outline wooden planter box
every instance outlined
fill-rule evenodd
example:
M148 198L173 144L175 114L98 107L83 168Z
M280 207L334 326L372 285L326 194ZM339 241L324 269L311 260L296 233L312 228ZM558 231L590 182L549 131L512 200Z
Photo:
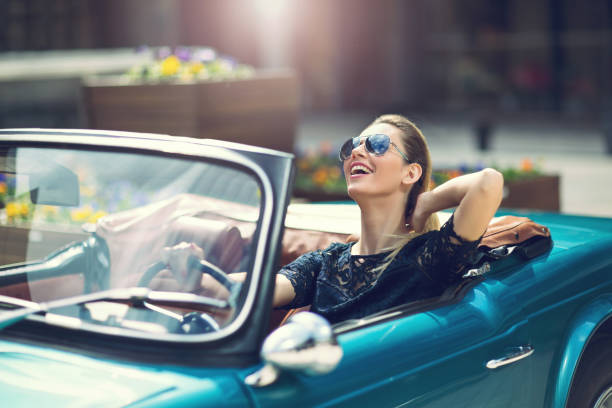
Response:
M525 180L509 182L505 183L504 190L504 197L501 204L501 208L541 210L546 211L557 212L560 210L559 175L544 175ZM293 197L307 200L313 202L334 201L351 200L346 193L328 193L321 191L309 191L296 189L293 193Z
M115 130L159 133L200 138L209 138L242 143L290 152L294 152L294 145L299 104L297 78L292 71L262 72L251 78L216 81L204 81L188 83L150 83L121 85L116 77L100 77L83 81L83 97L89 127L95 129Z
M26 226L22 226L0 225L0 259L0 266L9 264L18 263L30 260L38 260L43 258L52 252L72 242L85 240L89 235L81 232L72 232L68 231L64 232L48 230Z
M559 175L545 175L519 181L507 182L504 187L504 197L501 204L501 208L514 208L539 210L556 212L560 211L560 200L559 179Z

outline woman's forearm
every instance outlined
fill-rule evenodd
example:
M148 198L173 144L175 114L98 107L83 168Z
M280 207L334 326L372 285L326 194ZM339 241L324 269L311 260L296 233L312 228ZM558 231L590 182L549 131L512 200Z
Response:
M481 171L452 179L432 190L427 198L428 210L432 213L448 208L457 207L454 220L455 232L464 238L470 240L478 239L482 234L499 206L502 198L503 186L503 176L496 170L487 168Z
M288 304L295 298L295 292L291 283L284 275L277 274L275 280L275 285L273 301L273 307L280 307ZM206 288L216 287L221 289L221 284L207 274L204 274L201 283L201 287ZM239 282L245 282L247 274L246 272L229 273L229 277L233 280Z
M500 173L496 170L487 168L481 171L457 177L450 180L442 184L431 191L430 204L432 213L438 211L459 206L464 198L470 194L485 200L493 202L500 200L503 187L503 179Z
M273 305L275 307L279 307L284 306L288 304L293 300L295 296L295 292L293 287L291 283L287 277L278 273L276 276L275 288L274 292Z

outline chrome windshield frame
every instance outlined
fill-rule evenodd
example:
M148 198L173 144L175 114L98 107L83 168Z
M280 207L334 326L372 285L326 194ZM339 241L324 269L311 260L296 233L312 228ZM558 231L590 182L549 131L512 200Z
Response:
M132 153L139 152L155 155L165 155L198 159L211 159L217 162L226 162L236 168L242 168L255 176L261 188L261 201L257 245L254 251L253 265L246 295L242 307L230 323L216 332L200 334L175 334L171 333L157 334L142 333L103 326L87 329L101 334L142 339L155 342L198 343L215 341L232 335L244 325L254 305L263 270L266 248L273 216L275 210L272 184L265 172L259 165L239 151L268 152L289 158L291 154L266 149L207 139L197 139L164 135L113 131L66 129L1 129L0 134L0 143L20 144L29 146L33 145L62 148L118 150ZM240 149L231 150L232 146ZM61 327L61 323L53 323Z

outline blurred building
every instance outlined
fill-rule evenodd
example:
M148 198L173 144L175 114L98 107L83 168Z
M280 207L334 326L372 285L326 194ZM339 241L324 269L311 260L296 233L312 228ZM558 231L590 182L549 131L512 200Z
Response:
M247 2L230 0L0 0L0 52L83 49L102 49L148 45L206 45L257 67L289 66L298 70L302 84L302 104L305 110L404 110L467 115L478 121L503 120L567 120L612 128L612 90L612 0L591 0L584 2L553 0L377 0L255 0Z

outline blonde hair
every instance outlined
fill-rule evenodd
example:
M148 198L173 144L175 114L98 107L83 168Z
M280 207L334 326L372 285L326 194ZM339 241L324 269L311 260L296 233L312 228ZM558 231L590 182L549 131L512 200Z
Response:
M419 180L413 185L408 194L408 198L404 214L406 224L414 211L418 195L431 189L431 181L432 167L429 149L425 138L420 129L412 122L404 116L396 114L386 114L375 119L368 127L378 124L387 124L398 128L402 134L403 148L412 163L418 163L422 169L422 174ZM432 214L427 220L423 231L419 233L413 232L399 236L400 239L390 248L391 252L386 258L384 264L375 269L382 271L387 268L404 246L414 238L426 232L440 229L440 224L437 214Z

